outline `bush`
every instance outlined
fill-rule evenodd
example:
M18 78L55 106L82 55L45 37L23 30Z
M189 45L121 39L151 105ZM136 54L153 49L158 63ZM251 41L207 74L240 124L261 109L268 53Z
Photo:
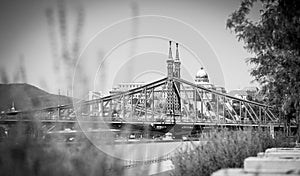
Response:
M197 146L193 149L187 149L179 151L172 161L175 166L175 170L173 171L173 175L182 175L197 176L195 175L208 176L214 172L222 168L239 168L243 167L243 163L244 159L250 156L256 156L258 152L262 152L271 147L288 147L291 145L283 136L278 134L274 140L267 132L260 130L249 130L241 131L243 130L234 131L222 130L220 131L215 131L201 137L200 141L207 141L206 144Z
M29 175L58 176L56 175L65 176L80 176L87 175L91 176L96 175L121 175L123 171L119 161L113 158L108 156L100 151L90 143L88 141L81 143L67 144L69 143L58 143L54 141L47 141L36 135L29 135L25 133L28 132L28 125L22 125L10 130L10 135L2 140L0 143L0 175L13 176Z

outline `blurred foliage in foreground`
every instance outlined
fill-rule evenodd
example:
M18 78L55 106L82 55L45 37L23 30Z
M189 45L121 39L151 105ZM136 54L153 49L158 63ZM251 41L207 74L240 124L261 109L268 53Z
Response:
M115 159L104 154L89 142L75 143L58 143L53 141L47 142L40 137L33 135L25 135L27 128L23 125L19 125L10 131L10 135L7 137L2 139L0 143L0 175L11 176L27 175L36 176L40 175L47 176L72 176L80 176L87 175L91 176L98 175L122 175L123 170L119 162Z
M210 176L213 172L223 168L239 168L243 167L243 163L244 159L250 156L256 156L258 152L262 152L271 147L290 147L291 145L290 141L285 137L279 133L274 139L270 136L268 131L254 130L240 131L242 130L234 131L230 131L224 130L220 132L212 132L205 136L201 137L201 140L208 142L202 146L197 146L193 149L187 149L179 151L176 157L172 159L173 164L175 165L175 169L173 175L177 176L181 175L198 176Z

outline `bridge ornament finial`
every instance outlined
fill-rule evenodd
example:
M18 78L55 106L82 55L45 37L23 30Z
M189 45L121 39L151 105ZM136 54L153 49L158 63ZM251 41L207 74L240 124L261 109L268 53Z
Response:
M172 48L171 50L172 41L169 41L169 58L172 59L173 59L172 54Z
M179 61L179 56L178 43L176 43L176 60Z

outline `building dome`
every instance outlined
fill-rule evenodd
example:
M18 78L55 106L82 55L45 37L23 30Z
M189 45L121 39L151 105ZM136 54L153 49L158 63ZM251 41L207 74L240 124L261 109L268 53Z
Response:
M196 78L208 78L208 76L206 72L204 70L202 66L199 71L198 69L198 72L196 74Z
M209 83L208 74L204 71L203 67L201 67L196 74L195 79L195 83L198 84L204 84Z

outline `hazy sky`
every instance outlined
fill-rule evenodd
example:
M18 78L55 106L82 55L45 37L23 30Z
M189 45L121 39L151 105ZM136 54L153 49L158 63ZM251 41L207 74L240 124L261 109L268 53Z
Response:
M239 7L240 1L236 0L172 1L174 0L156 1L67 1L62 3L58 1L2 1L0 7L0 65L2 77L4 69L9 77L9 82L20 82L25 81L53 93L57 93L59 88L65 94L72 81L73 73L71 64L62 57L64 40L71 58L75 40L79 42L81 56L76 69L74 85L83 84L86 89L108 89L119 82L142 81L146 82L162 77L166 70L166 62L168 51L168 40L179 42L184 78L193 81L195 73L203 66L207 71L212 82L224 86L228 90L249 86L252 79L249 74L250 66L246 66L245 59L250 56L243 48L242 43L237 41L234 35L225 26L229 14ZM23 57L26 77L17 76L21 63ZM65 23L63 18L59 18L63 13L59 14L59 7L65 10ZM75 27L82 17L82 28ZM175 44L173 44L173 56L175 56ZM137 15L141 17L129 19ZM65 28L59 24L66 24ZM69 77L64 75L72 73ZM46 14L48 8L48 19ZM61 7L65 4L65 8Z

